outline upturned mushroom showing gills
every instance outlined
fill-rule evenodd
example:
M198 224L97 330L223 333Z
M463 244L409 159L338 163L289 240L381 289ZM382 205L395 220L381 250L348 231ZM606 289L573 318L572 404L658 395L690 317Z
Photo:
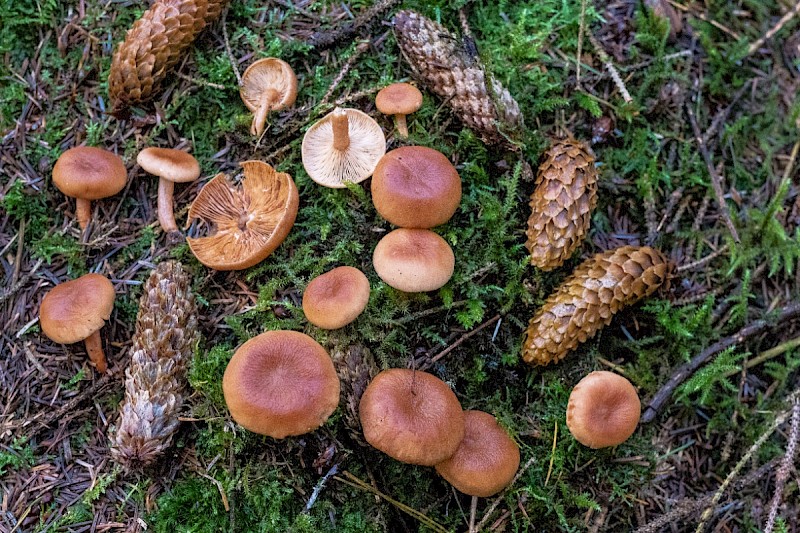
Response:
M268 257L284 240L293 226L299 206L299 194L290 174L278 172L268 164L258 161L247 161L242 163L244 177L239 188L233 185L224 174L220 173L203 187L190 208L188 216L190 222L198 218L200 228L205 228L210 235L199 237L188 237L187 241L193 253L202 264L217 270L238 270L251 267Z
M407 126L406 115L415 112L420 109L423 99L422 93L417 88L410 84L406 83L394 83L382 89L378 93L376 97L376 107L382 114L394 116L398 134L404 139L408 137L408 130Z
M334 111L313 125L305 134L301 148L303 165L312 180L323 186L334 188L345 188L347 183L358 183L371 176L380 158L385 154L386 146L385 136L377 122L363 112L353 109L336 108Z
M573 389L570 395L567 409L566 422L570 432L578 441L588 447L595 449L619 445L628 439L636 429L641 413L640 399L633 385L623 377L608 371L595 371L584 377Z
M173 207L173 201L174 183L181 183L195 181L200 175L200 168L196 159L190 154L181 150L151 147L142 150L137 157L138 164L147 172L159 177L158 200L158 207L157 211L159 223L171 242L179 242L182 238L174 218Z
M297 77L289 64L277 58L263 58L250 65L243 74L240 89L240 96L247 108L254 113L251 129L251 135L261 135L264 130L267 116L270 111L279 110L293 105L297 95Z
M85 229L91 219L91 201L108 197L117 194L125 187L127 180L127 173L124 163L120 157L108 151L95 147L79 146L67 150L59 157L54 166L52 174L53 183L66 196L76 198L76 216L81 229Z
M40 325L46 336L55 342L69 344L84 341L89 358L101 374L106 372L107 364L99 332L112 313L115 293L112 283L103 275L91 273L57 285L46 294L40 305Z

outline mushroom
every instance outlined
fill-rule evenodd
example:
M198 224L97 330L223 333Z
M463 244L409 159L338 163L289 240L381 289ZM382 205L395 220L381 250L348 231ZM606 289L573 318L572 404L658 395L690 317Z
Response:
M301 149L303 165L312 180L323 186L335 188L344 188L348 182L357 184L371 176L379 160L385 153L385 137L378 123L363 112L353 109L336 108L333 112L311 126L304 136Z
M454 455L435 466L436 471L459 491L472 496L487 497L497 493L510 484L519 467L520 453L517 445L497 422L493 415L480 411L464 411L465 435Z
M376 97L376 108L382 113L388 115L394 115L395 119L395 123L399 134L402 138L408 138L408 132L406 120L406 115L418 111L422 104L422 94L417 88L410 84L406 83L394 83L380 90Z
M354 321L365 308L368 302L370 293L370 285L368 280L362 272L356 268L348 266L342 266L334 269L313 279L307 286L302 299L302 307L307 319L316 326L325 329L338 329Z
M278 439L310 432L321 426L335 410L339 402L340 384L331 359L325 349L310 337L302 333L293 331L268 331L250 339L237 350L228 364L223 377L223 390L225 401L234 420L248 430Z
M73 280L58 284L45 295L40 306L40 325L46 336L55 342L67 344L84 341L88 356L100 373L105 373L107 368L106 358L102 348L102 342L99 331L110 317L115 297L113 284L103 275L90 273Z
M196 159L190 154L181 150L153 147L149 147L142 150L137 157L137 163L147 172L159 177L158 198L158 215L159 223L171 242L178 242L182 238L174 218L173 207L173 199L174 183L181 183L195 181L200 175L200 168Z
M435 290L446 284L453 275L455 260L453 251L444 239L430 230L399 228L385 235L377 244L373 254L373 265L379 277L390 286L405 292L425 292Z
M211 234L203 237L187 238L190 249L201 263L216 270L236 270L248 268L265 259L283 242L294 224L299 204L299 194L290 174L278 172L271 166L260 161L246 161L241 164L244 175L241 184L241 190L233 185L223 173L217 175L203 187L189 209L188 220L198 219L207 226Z
M66 196L76 198L76 216L82 230L86 228L91 218L91 201L108 197L116 194L124 188L127 180L127 174L125 166L121 158L115 154L100 148L83 146L79 146L67 150L59 157L54 166L52 174L53 183Z
M445 155L433 149L420 146L407 146L398 148L387 153L381 158L374 172L371 184L373 202L379 214L391 223L401 227L416 228L429 228L446 223L454 214L460 203L462 192L460 175Z
M261 135L264 130L267 115L269 111L284 109L294 104L297 94L297 77L289 64L282 60L275 58L263 58L251 64L243 73L240 88L241 99L250 111L254 112L254 116L251 126L251 135Z
M640 417L641 409L639 397L633 385L623 377L608 371L595 371L584 377L573 389L569 397L566 422L569 430L580 443L595 449L619 445L625 441L634 433Z
M464 436L464 415L458 399L446 383L431 374L415 370L394 368L380 372L369 384L363 394L359 406L359 416L367 443L401 462L427 466L436 465L454 454Z

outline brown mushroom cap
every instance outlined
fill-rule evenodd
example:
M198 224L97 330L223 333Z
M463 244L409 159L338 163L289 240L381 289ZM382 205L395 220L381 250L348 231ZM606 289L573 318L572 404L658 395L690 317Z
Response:
M45 335L55 342L69 344L81 341L101 329L112 313L115 296L113 284L103 275L91 273L57 285L46 294L40 305L40 325Z
M222 172L206 184L192 204L189 211L189 220L200 219L209 229L212 235L187 239L190 248L201 263L217 270L235 270L248 268L262 261L282 243L293 226L299 206L299 194L290 174L277 172L269 165L260 161L246 161L241 164L244 174L240 189L235 187Z
M109 197L124 189L127 179L127 171L121 158L115 154L100 148L83 146L79 146L67 150L59 157L54 166L52 174L53 183L61 192L70 197L88 200L94 200Z
M378 110L382 113L388 115L400 114L404 115L412 113L416 111L421 107L423 99L422 93L418 89L412 85L407 83L394 83L378 91L375 102Z
M442 153L430 148L419 146L404 146L388 152L378 163L374 173L371 185L373 202L379 214L391 223L401 227L416 228L428 228L444 224L452 217L459 205L462 193L460 176L450 161Z
M331 359L326 350L310 337L300 332L288 331L268 331L250 339L237 350L227 366L223 378L223 391L226 403L234 420L248 430L278 439L310 432L322 425L335 410L339 402L340 384Z
M567 426L574 437L584 445L594 449L619 445L633 434L640 418L641 406L637 392L631 383L623 377L608 371L595 371L583 378L573 389L570 395L567 410Z
M472 496L487 497L497 493L510 484L518 469L520 460L519 448L491 414L480 411L464 411L465 433L463 439L453 456L434 466L438 473L459 491Z
M446 284L453 275L455 260L453 251L444 239L430 230L399 228L385 235L377 244L373 254L373 265L379 277L390 286L405 292L425 292L435 290Z
M365 308L369 300L370 290L369 281L363 273L356 268L348 266L341 266L317 277L308 284L303 294L302 307L307 319L313 324L324 329L338 329L354 321Z
M464 416L459 402L452 390L441 380L428 373L406 369L390 369L379 373L367 387L360 401L359 414L365 437L369 444L396 459L406 463L431 466L441 462L454 454L464 436Z
M242 74L242 83L240 87L240 97L248 109L255 112L261 107L264 95L267 91L272 91L270 101L270 110L276 110L285 108L294 104L297 94L297 77L289 64L282 60L275 58L263 58L252 63Z
M173 182L179 183L195 181L200 175L200 169L198 161L190 154L182 150L156 147L149 147L142 150L137 157L137 163L148 173Z

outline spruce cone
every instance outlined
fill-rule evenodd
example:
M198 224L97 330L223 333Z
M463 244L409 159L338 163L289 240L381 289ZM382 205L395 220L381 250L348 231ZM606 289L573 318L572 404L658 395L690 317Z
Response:
M581 343L594 336L597 331L610 322L614 314L625 306L634 303L656 291L667 279L669 267L667 260L659 251L649 247L626 246L598 254L582 263L547 300L543 306L530 321L523 343L522 358L531 365L546 365L553 361L558 362Z
M121 43L113 57L108 81L110 98L115 114L133 105L141 103L151 98L171 69L191 45L198 34L219 16L227 0L156 0L127 33L125 41Z
M526 245L531 255L531 264L543 270L547 271L557 268L567 260L582 241L590 225L591 213L597 202L597 172L594 165L595 159L584 144L572 139L555 142L545 155L545 159L539 168L534 191L530 199L531 214L528 220L527 240Z
M179 263L170 261L159 264L149 277L142 294L133 342L131 362L126 372L125 398L120 408L120 417L115 434L111 435L113 458L127 468L146 466L168 447L178 427L178 413L182 405L186 379L186 369L198 338L195 300L190 288L190 279Z
M379 370L371 353L367 348L361 345L353 345L342 347L337 347L331 350L331 356L341 383L341 393L344 407L344 419L352 438L361 445L368 446L364 440L358 410L361 397L369 382L378 374Z
M523 125L523 118L517 103L508 91L496 80L484 71L476 55L468 53L461 40L441 25L414 11L406 10L397 13L393 21L396 38L402 53L417 77L451 106L456 115L488 144L510 144L507 137L516 137Z

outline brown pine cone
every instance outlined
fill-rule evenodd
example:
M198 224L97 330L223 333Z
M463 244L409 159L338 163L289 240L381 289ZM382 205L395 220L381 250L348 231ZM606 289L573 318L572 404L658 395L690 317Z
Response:
M170 445L179 423L178 418L186 386L186 369L198 339L196 303L190 288L190 278L178 262L167 261L158 265L147 280L141 300L133 341L131 362L126 372L125 395L115 433L111 434L111 451L113 458L127 468L137 468L149 464Z
M530 198L531 215L528 220L527 240L526 245L531 255L531 263L542 270L549 271L561 266L581 243L590 225L591 213L597 202L597 174L594 157L584 144L574 139L568 139L555 142L547 152L538 172L534 191Z
M615 313L624 307L652 294L666 281L669 273L669 265L666 258L658 251L649 247L626 246L598 254L582 263L547 300L543 306L530 321L523 343L522 356L524 361L532 365L546 365L553 361L558 362L581 343L594 336L596 332L609 323Z
M396 38L403 55L418 78L451 106L456 115L488 144L511 144L508 139L517 137L523 125L523 118L517 103L507 90L496 80L484 71L476 55L467 52L460 38L454 35L441 25L414 11L405 10L397 13L393 21Z
M358 409L361 397L369 382L376 376L379 371L373 356L366 347L357 344L343 347L337 347L331 350L331 356L341 383L341 392L344 408L344 418L350 434L357 443L366 446L366 442L363 438Z
M125 42L121 43L113 57L108 81L109 95L114 113L118 113L133 105L141 103L151 98L171 69L191 45L198 34L219 16L227 0L156 0L126 34Z

